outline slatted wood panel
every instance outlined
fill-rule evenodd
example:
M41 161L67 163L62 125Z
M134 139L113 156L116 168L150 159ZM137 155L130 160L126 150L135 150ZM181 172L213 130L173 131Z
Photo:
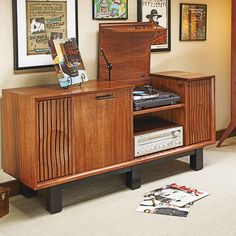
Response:
M71 98L64 98L62 99L56 99L52 100L40 101L37 103L38 113L38 178L38 182L46 181L52 179L68 175L73 174L73 163L71 149Z
M212 131L211 122L212 117L211 110L211 105L212 107L211 101L212 97L211 96L211 80L202 80L200 81L194 81L190 83L189 84L189 100L188 98L189 106L189 110L187 115L189 116L189 126L188 124L190 134L189 137L189 144L192 144L209 140L211 139L211 129Z

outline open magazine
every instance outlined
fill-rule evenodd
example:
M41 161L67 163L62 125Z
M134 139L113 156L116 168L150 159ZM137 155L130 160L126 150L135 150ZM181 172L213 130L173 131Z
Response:
M182 207L189 203L196 201L208 195L209 195L209 193L202 191L200 191L194 188L178 185L176 183L172 183L172 184L166 186L162 188L159 188L155 190L149 192L144 195L144 197L149 197L153 196L157 198L163 197L162 198L168 199L170 204L180 207Z
M161 198L157 200L156 198L146 197L141 203L139 207L135 210L139 212L140 212L156 214L169 215L175 216L186 217L190 211L192 207L193 203L190 203L182 207L178 207L169 203L168 200L169 199L161 199Z
M88 80L80 52L77 45L76 40L75 38L70 38L68 39L55 39L49 40L49 45L55 68L59 82L61 87L67 87L71 85L78 84Z
M186 217L190 210L194 202L210 194L203 191L196 190L198 189L175 184L173 183L161 188L156 189L145 194L144 199L139 206L136 211L149 213L169 215L180 216L184 216Z

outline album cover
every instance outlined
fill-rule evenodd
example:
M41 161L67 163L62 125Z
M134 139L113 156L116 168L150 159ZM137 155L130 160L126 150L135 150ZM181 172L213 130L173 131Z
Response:
M136 210L137 212L141 212L155 214L159 214L166 215L183 217L187 217L187 216L190 211L192 207L193 203L188 204L182 207L178 207L174 205L171 205L168 201L168 199L162 198L161 197L158 201L156 198L152 198L146 197L144 199Z
M165 186L166 187L156 189L145 194L144 197L153 198L157 200L158 201L161 199L166 199L166 200L170 205L174 205L178 207L182 207L188 204L196 201L200 199L209 195L209 193L199 190L195 188L178 185L176 183L172 183L172 184Z
M67 87L71 85L78 84L88 80L88 79L82 59L80 52L77 45L76 40L75 38L70 38L68 39L55 39L49 40L49 45L55 68L59 82L61 87Z

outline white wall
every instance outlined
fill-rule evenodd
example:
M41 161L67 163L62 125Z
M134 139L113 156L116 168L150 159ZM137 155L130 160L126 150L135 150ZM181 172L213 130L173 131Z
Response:
M153 53L152 56L151 71L153 72L176 69L197 72L204 72L216 75L216 126L217 130L226 128L230 118L230 44L231 0L188 0L187 3L203 3L208 5L207 40L202 42L179 42L179 4L187 1L171 0L171 6L172 10L171 19L171 32L172 48L171 52ZM13 52L12 21L12 7L11 0L0 0L0 28L1 32L0 43L0 50L1 54L0 59L1 70L0 75L0 89L36 85L48 83L58 83L54 72L31 72L14 74L13 67ZM80 48L87 72L90 79L96 79L97 69L98 24L101 22L92 20L92 0L78 0L79 4L79 36ZM136 0L129 0L129 21L136 21L136 6L137 8ZM0 171L0 183L3 179Z

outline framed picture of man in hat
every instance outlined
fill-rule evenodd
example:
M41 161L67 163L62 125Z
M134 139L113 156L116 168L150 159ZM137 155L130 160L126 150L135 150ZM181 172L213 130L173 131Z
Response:
M151 46L151 50L155 52L156 51L170 51L171 49L171 39L170 35L171 33L170 10L171 12L170 0L137 0L137 11L138 21L143 22L151 22L156 25L159 29L159 33L153 41Z

